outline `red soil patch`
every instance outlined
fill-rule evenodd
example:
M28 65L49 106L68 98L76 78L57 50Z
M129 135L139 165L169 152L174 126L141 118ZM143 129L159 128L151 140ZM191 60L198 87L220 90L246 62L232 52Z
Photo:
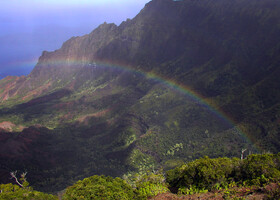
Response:
M1 94L0 95L0 99L2 99L2 101L6 101L7 100L11 97L15 96L19 87L26 77L24 76L19 77L9 76L2 80L1 81L0 89L2 89L3 90Z
M93 117L101 117L105 115L112 110L110 109L112 108L108 108L108 109L103 110L90 114L85 115L78 118L78 122L83 123L87 125L88 124L88 120Z
M14 134L2 133L0 131L0 140L2 144L1 149L0 147L1 152L0 155L3 159L5 157L14 158L20 156L26 156L30 145L35 141L36 141L38 137L40 134L38 131L30 129L26 129L26 130L19 134L12 133ZM26 158L22 158L23 160Z
M8 132L12 132L16 127L17 129L17 130L21 131L25 128L27 128L21 125L18 125L18 126L14 124L13 123L8 121L3 121L5 122L1 122L0 125L0 131L3 130L1 131Z
M1 130L6 131L11 132L16 125L11 122L7 121L3 121L5 122L0 123L0 129L3 129Z
M4 79L8 81L14 79L16 78L12 76L8 76Z
M75 80L72 81L72 83L71 81L67 87L67 89L74 90L75 89L75 85L77 81Z
M56 109L63 110L71 108L74 106L75 102L62 102L64 103L60 103L53 105L53 108Z
M9 99L10 93L9 95L9 91L13 89L16 85L16 83L17 79L16 79L13 81L9 82L3 85L5 86L1 88L5 89L4 90L2 93L2 96L1 94L0 98L1 96L4 101ZM7 80L9 80L13 79L11 78L9 79Z
M60 121L66 120L70 120L74 118L74 114L73 114L69 112L70 113L68 113L64 115L60 118L62 120Z
M279 199L280 195L280 184L278 183L271 183L264 187L243 187L239 188L237 187L231 188L227 190L221 190L213 192L209 192L205 193L189 195L184 195L180 196L175 194L169 193L158 194L157 196L149 198L151 200L199 200L197 199L204 200L208 200L212 199L213 200L234 199L258 200L262 200L270 198L271 199Z
M36 90L33 90L27 94L27 95L22 98L22 100L25 100L33 97L38 96L43 93L43 91L49 88L52 84L52 82L50 82L46 84L41 86L40 87L35 89Z
M35 165L40 166L40 169L48 168L52 168L57 162L59 160L49 147L51 140L45 133L41 132L41 130L34 127L30 127L25 129L20 133L12 133L0 132L0 156L1 160L0 173L1 181L7 183L11 181L8 169L11 168L12 170L14 166L18 166L22 163L27 166L31 166Z

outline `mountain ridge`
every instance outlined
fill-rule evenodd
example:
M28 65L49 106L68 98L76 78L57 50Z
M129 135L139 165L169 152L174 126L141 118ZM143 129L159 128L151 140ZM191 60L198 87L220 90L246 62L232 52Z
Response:
M63 43L61 48L52 52L43 52L32 72L27 77L10 77L0 80L0 121L14 124L13 128L3 132L27 132L21 127L30 127L43 134L52 135L40 149L48 148L51 153L64 157L50 162L55 164L42 172L32 159L22 162L26 166L30 165L30 169L35 169L34 184L47 190L60 184L60 188L67 183L65 176L77 179L94 174L104 174L116 176L163 166L166 170L179 164L183 161L190 160L206 155L213 157L224 156L239 156L241 149L247 148L251 152L257 151L254 145L262 150L276 152L280 149L279 127L280 111L280 82L279 78L280 50L280 3L273 0L263 2L243 0L229 1L220 0L192 1L153 0L146 5L135 18L126 21L118 25L104 23L90 33L80 37L74 37ZM190 88L207 102L226 113L236 123L233 125L218 117L205 106L189 96L176 90L179 84L183 87ZM155 78L162 77L177 83L173 88ZM27 145L25 149L32 155L37 155L39 150ZM42 181L39 177L41 173L54 179ZM58 180L53 177L60 177L60 173L67 174ZM64 170L65 163L73 166ZM12 162L9 168L19 167ZM9 161L2 155L3 162ZM3 142L3 148L10 144ZM148 75L153 74L154 78Z

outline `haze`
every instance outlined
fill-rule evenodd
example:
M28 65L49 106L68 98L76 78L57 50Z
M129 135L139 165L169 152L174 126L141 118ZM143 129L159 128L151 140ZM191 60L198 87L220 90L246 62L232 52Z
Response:
M63 42L73 36L79 36L89 33L100 24L105 22L119 24L129 18L133 18L144 6L150 0L96 0L59 0L42 0L38 1L32 0L0 0L0 63L0 79L9 75L27 75L32 70L43 50L51 51L60 48Z

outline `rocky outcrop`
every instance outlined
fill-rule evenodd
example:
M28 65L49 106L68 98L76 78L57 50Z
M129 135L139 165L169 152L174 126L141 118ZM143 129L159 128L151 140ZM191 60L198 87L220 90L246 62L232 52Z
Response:
M30 126L38 123L52 129L53 140L49 141L57 156L64 159L57 169L46 172L54 177L65 171L65 166L75 165L75 170L67 168L68 176L81 178L80 174L100 173L114 175L119 175L129 170L143 169L148 166L172 164L177 159L193 159L205 155L214 156L236 156L244 146L252 147L251 142L267 151L278 152L280 148L279 130L280 108L280 53L280 2L273 0L186 0L182 1L164 0L153 0L147 4L135 18L126 21L118 25L104 23L87 35L72 38L65 42L60 49L52 52L43 52L33 71L26 77L8 77L0 81L0 112L1 122L10 121L17 125L14 121ZM189 98L190 87L196 95L225 113L221 118L209 111L209 105L201 105ZM19 149L29 149L37 155L41 152L32 149L20 137L15 137L14 141ZM113 66L130 66L130 72ZM224 119L227 115L235 124L230 124ZM58 181L53 179L46 185L51 186ZM49 148L48 143L43 143L42 149ZM233 126L240 128L244 133L239 133ZM145 76L148 72L154 76ZM31 135L32 140L39 142ZM59 180L65 184L65 180Z

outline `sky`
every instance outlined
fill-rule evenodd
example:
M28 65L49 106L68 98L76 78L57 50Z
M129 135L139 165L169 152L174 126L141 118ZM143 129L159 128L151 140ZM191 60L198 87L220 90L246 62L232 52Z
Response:
M9 75L25 75L29 74L36 64L39 57L43 50L52 51L61 47L62 43L73 36L81 36L89 33L99 25L105 22L119 24L129 18L133 18L150 0L0 0L0 79Z

